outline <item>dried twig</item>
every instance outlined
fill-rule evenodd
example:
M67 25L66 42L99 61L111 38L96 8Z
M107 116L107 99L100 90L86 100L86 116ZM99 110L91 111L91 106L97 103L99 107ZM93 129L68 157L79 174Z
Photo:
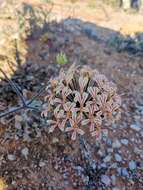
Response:
M37 98L44 92L45 88L46 87L42 87L37 94L32 97L31 100L27 101L23 95L20 91L18 85L15 83L10 79L8 77L4 71L0 68L0 72L2 72L2 73L9 83L13 89L16 93L17 95L20 99L22 103L22 105L17 107L13 107L9 110L5 112L0 114L0 118L4 117L11 114L21 110L24 109L29 109L37 111L41 111L38 108L31 106L32 102Z

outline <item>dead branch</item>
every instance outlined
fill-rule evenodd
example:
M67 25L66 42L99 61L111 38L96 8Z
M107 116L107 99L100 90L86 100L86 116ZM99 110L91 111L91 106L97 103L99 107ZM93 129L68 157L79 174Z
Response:
M29 109L40 112L40 110L36 107L31 106L31 105L35 99L39 97L45 90L45 87L43 87L31 98L32 99L27 101L23 95L20 91L18 85L10 79L8 77L4 71L0 68L0 72L3 74L6 79L17 95L20 99L22 103L22 105L20 106L10 108L9 110L5 112L0 114L0 118L5 117L9 115L17 112L23 109Z

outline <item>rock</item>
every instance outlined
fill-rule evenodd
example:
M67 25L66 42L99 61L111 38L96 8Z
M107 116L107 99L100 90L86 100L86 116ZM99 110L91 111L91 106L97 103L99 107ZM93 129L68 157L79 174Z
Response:
M120 155L116 153L115 156L115 160L119 162L123 161L122 160L122 157Z
M97 26L96 28L95 24L89 23L88 22L83 25L83 30L87 35L89 38L93 38L93 39L97 40Z
M25 158L26 160L28 158L29 150L26 146L25 149L24 147L21 151L21 153Z
M97 167L96 161L94 160L93 160L92 164L92 168L94 171Z
M80 166L76 166L75 169L77 173L78 176L81 176L83 171L85 170Z
M112 157L111 155L107 155L103 160L105 162L110 162Z
M117 169L118 174L121 176L121 168L119 166Z
M106 163L102 163L99 165L98 166L99 169L103 169L107 168L107 167Z
M128 145L129 142L128 139L121 139L121 143L124 145Z
M142 150L137 147L135 147L134 150L135 153L140 156L141 155L143 155L143 150Z
M127 169L126 168L122 168L121 170L121 174L126 177L129 177L129 174Z
M114 122L112 125L112 128L116 129L118 127Z
M116 183L116 177L117 176L113 175L111 177L112 184L115 185Z
M8 154L8 160L12 161L16 160L16 159L15 155L11 154Z
M131 170L135 170L137 166L135 161L131 160L129 163L129 169Z
M40 167L43 167L47 164L44 162L40 161L39 164Z
M133 124L129 126L131 127L130 128L137 132L141 130L141 128L139 124Z
M112 146L112 140L108 138L106 142L106 143L108 146Z
M105 184L107 186L109 186L111 182L110 178L106 175L101 175L101 182Z
M100 149L99 149L97 153L100 157L103 157L105 155L105 151Z
M52 142L54 144L58 143L59 141L59 139L55 137L53 137Z
M117 163L113 163L110 167L111 168L116 169L117 167Z
M121 189L117 187L113 187L115 188L112 188L112 190L121 190Z
M119 140L117 139L113 142L112 147L115 148L120 148L121 146L121 144Z
M108 148L107 151L109 153L113 153L114 151L114 149L112 148Z

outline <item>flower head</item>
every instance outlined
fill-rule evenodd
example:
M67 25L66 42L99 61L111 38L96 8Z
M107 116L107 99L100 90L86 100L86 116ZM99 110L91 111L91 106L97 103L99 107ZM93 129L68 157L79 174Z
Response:
M77 135L82 135L85 133L84 129L89 127L89 131L92 136L98 136L102 128L104 120L113 118L116 114L113 114L119 110L121 103L121 97L116 93L117 89L115 83L109 82L105 76L101 74L96 70L91 69L91 68L86 66L81 68L74 65L72 65L67 72L61 70L59 77L50 81L47 90L47 96L46 100L50 109L44 109L51 114L46 114L44 110L44 114L47 118L50 125L49 131L52 132L57 128L63 131L68 132L72 132L72 140L76 139ZM112 115L113 117L108 117Z

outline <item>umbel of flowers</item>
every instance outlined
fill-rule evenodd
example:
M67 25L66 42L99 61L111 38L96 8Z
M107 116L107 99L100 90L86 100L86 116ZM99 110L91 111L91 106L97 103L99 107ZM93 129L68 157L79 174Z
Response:
M109 82L105 76L101 74L96 70L94 70L89 67L85 66L83 67L72 65L67 71L61 70L59 75L57 78L51 79L49 84L47 87L47 95L44 100L47 102L47 106L42 113L43 116L47 118L47 122L49 126L49 132L54 132L57 128L64 132L68 132L71 133L71 139L75 141L77 134L82 135L88 130L92 136L98 136L101 130L103 121L109 119L113 119L118 112L121 104L121 100L120 96L116 93L117 89L115 84L113 82Z

